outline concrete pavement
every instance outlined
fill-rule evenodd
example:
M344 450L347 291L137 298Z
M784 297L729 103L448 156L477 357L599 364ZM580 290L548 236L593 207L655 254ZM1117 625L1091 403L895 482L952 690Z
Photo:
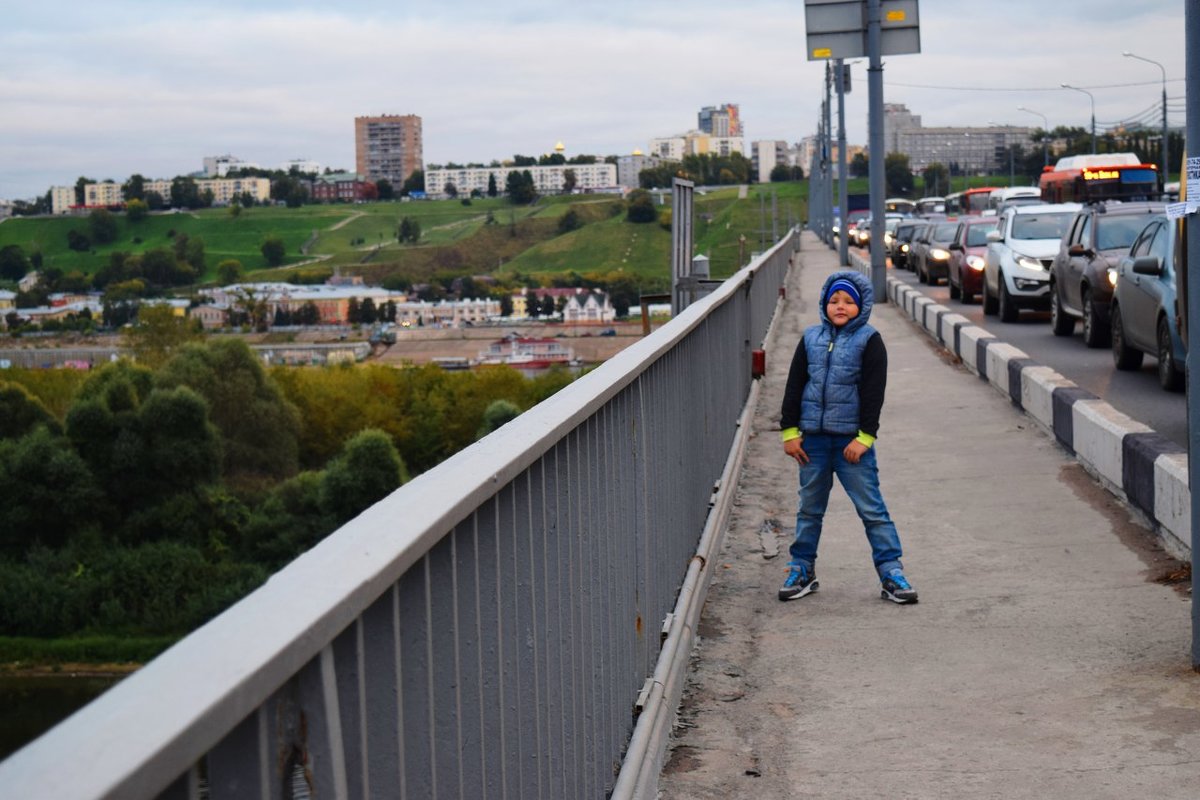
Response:
M837 256L806 232L799 267L790 276L785 307L767 344L768 368L733 512L699 630L700 640L659 790L662 800L717 798L1192 798L1200 796L1200 677L1190 669L1190 604L1182 583L1164 583L1181 568L1123 502L1105 489L1042 427L931 339L894 304L876 304L871 320L887 343L891 366L878 447L883 492L904 542L907 573L922 596L915 607L881 601L863 528L839 484L833 490L817 570L822 589L798 602L780 603L775 594L785 572L796 507L797 471L778 443L778 412L791 354L804 327L816 320L816 299L824 277L837 268Z

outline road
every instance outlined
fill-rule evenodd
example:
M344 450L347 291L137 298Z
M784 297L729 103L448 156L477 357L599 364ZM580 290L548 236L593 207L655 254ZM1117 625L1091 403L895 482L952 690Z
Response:
M1147 357L1141 369L1135 372L1123 372L1114 369L1111 351L1107 348L1091 350L1083 344L1080 324L1071 337L1056 337L1051 332L1048 313L1023 311L1017 323L1004 323L994 316L985 317L978 301L968 305L950 299L947 285L929 286L920 284L914 273L901 269L891 271L892 275L939 303L963 315L1001 340L1023 351L1036 362L1051 368L1132 418L1147 425L1160 434L1184 448L1188 447L1186 394L1163 391L1158 384L1155 359Z

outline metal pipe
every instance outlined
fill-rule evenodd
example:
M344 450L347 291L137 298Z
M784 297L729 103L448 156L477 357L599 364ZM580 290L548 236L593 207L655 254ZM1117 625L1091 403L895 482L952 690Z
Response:
M1048 146L1047 142L1050 132L1049 130L1048 119L1045 115L1022 106L1018 106L1017 110L1032 114L1042 118L1044 127L1043 128L1044 133L1043 140L1043 167L1048 166Z
M1128 51L1124 51L1123 56L1143 61L1158 66L1162 74L1162 138L1160 151L1162 167L1161 172L1161 177L1164 187L1169 177L1169 154L1167 109L1166 76L1165 67L1157 61L1134 54Z
M1094 97L1091 92L1085 89L1071 85L1063 82L1060 87L1071 89L1085 94L1089 97L1091 104L1091 151L1094 155L1097 151L1095 115L1095 104Z

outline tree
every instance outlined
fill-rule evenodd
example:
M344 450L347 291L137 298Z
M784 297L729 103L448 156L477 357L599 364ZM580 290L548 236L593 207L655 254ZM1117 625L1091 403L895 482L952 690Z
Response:
M95 180L80 176L75 183L75 204L81 207L86 205L86 185L95 184Z
M443 192L451 199L456 199L458 195L458 190L455 184L448 180L443 187Z
M22 385L0 381L0 439L16 439L27 434L40 425L47 427L52 433L62 434L62 426L39 399L33 395Z
M375 184L379 200L393 200L395 197L395 192L392 182L385 178L380 180Z
M170 191L170 205L174 208L181 208L196 209L202 207L203 203L196 181L190 177L177 177L172 180Z
M145 178L140 174L134 174L122 185L122 192L128 208L128 203L135 200L140 201L144 201L146 196L145 185Z
M423 170L418 169L413 171L404 181L401 194L410 195L416 192L425 192L425 174Z
M563 175L563 192L570 195L575 189L578 181L576 172L572 169L565 169Z
M6 499L0 506L0 550L12 557L22 557L34 546L61 547L72 537L80 535L95 527L96 507L99 497L93 477L87 465L67 441L44 426L36 426L27 436L14 440L0 440L0 495Z
M175 237L173 244L175 256L178 261L187 263L198 274L203 272L205 265L205 249L203 240L199 237L190 237L185 233L179 232Z
M493 198L497 196L498 192L495 173L489 173L487 192L487 196Z
M158 191L148 191L145 196L145 200L149 209L153 211L157 211L163 209L165 206L165 199Z
M74 229L67 231L67 242L69 249L79 252L87 252L91 247L91 241L88 236Z
M421 234L421 229L419 221L406 216L402 219L398 230L397 237L400 242L415 244L419 241Z
M366 324L372 324L377 321L379 314L373 299L369 297L363 300L359 309L359 314L360 322Z
M504 292L499 296L500 306L500 314L504 317L511 317L513 310L513 304L512 297L508 292Z
M501 399L490 402L484 413L482 424L475 438L480 439L517 417L522 413L520 408L514 403L505 399Z
M913 184L913 178L909 163L909 159L906 154L898 153L889 153L885 158L885 177L888 194L892 196L906 196L912 192Z
M126 202L126 217L129 222L136 223L145 219L149 212L149 206L143 199L133 199Z
M123 329L122 336L125 345L134 355L138 362L152 368L161 366L186 343L199 340L203 336L190 320L176 316L173 307L164 304L142 305L138 312L137 324L130 328Z
M568 209L568 211L559 218L557 229L560 234L567 233L582 227L582 222L578 214L575 209Z
M650 193L643 189L638 189L630 192L627 214L627 221L635 223L649 223L657 220L657 211Z
M320 490L320 505L332 517L337 525L343 524L386 496L407 480L407 470L390 437L381 430L369 429L360 432L347 442L340 456L327 467L321 481Z
M218 280L222 285L227 285L239 282L244 275L244 269L242 263L236 259L227 259L220 262L217 266L217 274Z
M869 159L865 152L859 151L853 155L848 166L851 176L860 178L869 176Z
M285 246L282 240L279 236L273 234L267 236L263 241L260 247L260 251L269 266L277 266L283 263L285 256Z
M300 419L296 408L284 398L278 387L264 369L261 362L242 339L223 339L204 344L194 342L185 346L156 374L156 384L161 387L187 386L200 394L208 404L210 418L220 432L224 463L222 471L227 479L255 486L264 479L282 479L295 474L298 469L298 442Z
M948 193L949 179L949 172L945 165L939 162L932 162L922 170L925 192L926 196L940 196Z
M0 279L16 282L25 276L29 270L30 266L29 262L20 246L15 244L9 244L0 249Z
M506 192L511 202L517 205L531 204L536 198L536 194L532 174L529 170L519 171L514 170L509 172L506 181Z

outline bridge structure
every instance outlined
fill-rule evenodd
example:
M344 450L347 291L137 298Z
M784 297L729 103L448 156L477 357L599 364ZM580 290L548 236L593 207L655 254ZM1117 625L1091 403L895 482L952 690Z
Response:
M752 376L752 354L768 334L789 266L799 247L799 231L790 231L769 250L664 326L491 435L409 482L267 580L266 584L0 765L0 796L55 800L115 798L585 798L652 796L687 663L758 384Z

